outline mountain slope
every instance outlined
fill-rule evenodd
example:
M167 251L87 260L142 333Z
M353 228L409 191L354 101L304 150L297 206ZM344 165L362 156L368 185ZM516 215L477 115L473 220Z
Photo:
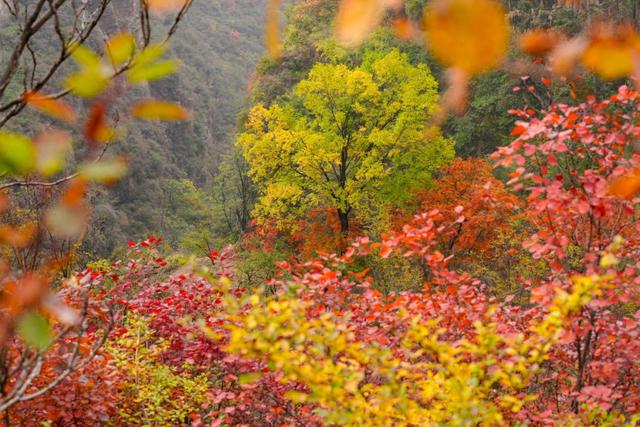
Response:
M162 232L164 228L163 206L169 203L172 196L169 180L185 178L204 188L211 186L221 156L231 146L236 126L236 116L247 96L248 81L264 49L262 40L263 30L264 2L260 0L225 0L214 2L196 0L171 42L170 56L180 60L183 66L175 75L135 91L133 95L174 100L188 108L193 114L192 120L185 123L134 123L127 131L127 137L116 149L129 158L130 173L116 188L101 192L94 200L95 207L92 234L85 244L87 251L107 255L117 245L124 243L127 239L140 238L151 232Z

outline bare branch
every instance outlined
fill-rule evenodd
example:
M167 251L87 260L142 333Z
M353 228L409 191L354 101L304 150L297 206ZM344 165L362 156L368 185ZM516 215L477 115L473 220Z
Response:
M71 174L53 181L16 181L7 183L0 185L0 190L15 187L28 187L32 186L49 187L54 187L64 183L71 180L79 175L79 171L75 173ZM101 152L98 156L93 162L94 163L100 160L104 155L109 145L105 145Z
M33 28L34 24L44 5L47 0L39 0L34 11L26 20L26 24L23 30L20 38L11 55L4 71L0 75L0 96L2 96L12 77L19 64L19 59L26 46L27 43L34 33Z
M25 12L24 25L21 24L20 39L15 47L4 71L0 76L0 99L20 68L20 59L26 50L31 56L31 69L24 72L31 75L27 85L25 84L24 91L40 91L52 80L62 65L70 56L69 46L78 43L84 43L94 31L112 0L100 0L95 10L88 11L89 5L93 2L82 2L79 8L73 0L39 0L36 8L30 14ZM59 53L54 62L46 67L43 73L37 72L36 68L44 68L39 63L37 54L30 45L31 38L49 21L53 21L53 31L60 42ZM0 112L5 114L0 118L0 128L24 110L25 106L21 95L13 99L0 103ZM145 47L151 43L152 37L148 4L146 0L140 0L140 29L142 41L140 46ZM176 15L161 42L167 42L174 34L192 4L194 0L187 0ZM73 19L69 29L70 33L66 35L60 18L59 11L65 4L69 4L73 11ZM55 97L62 97L68 94L67 89L57 93ZM46 5L48 10L43 10ZM0 0L6 2L9 0Z
M165 41L166 41L173 36L178 27L178 25L191 6L194 0L187 0L178 13L165 37Z

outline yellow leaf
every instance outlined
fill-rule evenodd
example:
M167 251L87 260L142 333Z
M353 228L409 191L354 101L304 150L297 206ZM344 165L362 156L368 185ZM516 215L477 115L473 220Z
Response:
M605 268L607 268L618 265L620 261L614 254L610 253L606 253L601 257L600 262L600 267Z
M142 101L135 104L132 110L133 116L143 119L152 120L187 120L190 115L188 111L179 105L171 102L163 101L149 100L147 101Z
M179 61L172 59L166 60L147 65L143 65L138 63L128 72L127 76L132 83L143 83L148 81L161 79L175 72L179 67Z
M259 304L260 298L258 295L254 294L249 298L249 302L250 304L255 306Z
M256 382L265 375L261 372L250 372L252 373L247 373L241 374L238 378L238 384L252 384Z
M127 165L124 158L117 158L112 160L104 160L84 165L79 168L80 177L88 181L92 181L107 185L113 184L122 178L127 173Z
M381 21L383 17L385 9L384 4L379 0L342 0L339 6L336 18L335 27L335 36L339 43L346 47L354 47L360 44L376 27Z
M425 10L424 17L425 33L428 46L439 61L449 67L459 68L471 76L487 71L497 66L502 60L507 50L509 37L509 27L504 10L500 4L492 0L435 0Z
M100 58L94 51L79 44L71 46L71 56L81 67L80 71L67 77L65 81L65 85L70 91L79 96L90 98L100 94L109 84L112 73L111 67L105 65Z
M268 0L265 21L265 42L268 55L274 60L279 58L282 54L282 44L280 40L280 8L281 0Z
M101 93L108 85L113 74L111 67L105 64L97 54L91 50L79 44L75 44L70 47L70 52L73 59L82 67L79 71L67 77L65 81L65 87L77 95L88 98L94 97Z
M73 44L69 49L71 55L74 60L79 64L85 67L91 67L100 65L101 60L100 56L90 49L80 44Z
M295 403L303 403L307 401L309 396L305 393L299 391L293 390L288 390L284 393L284 397L289 400L290 400Z
M24 103L46 114L64 121L71 122L75 121L75 112L69 105L57 99L34 91L30 91L24 94L23 99Z
M135 61L135 65L144 65L149 64L158 59L166 52L167 48L166 44L160 43L155 43L157 44L152 44L143 49L136 57Z
M174 59L158 61L167 49L165 43L157 43L144 48L140 53L136 55L133 66L127 74L129 80L133 83L144 83L148 81L162 78L175 72L179 67L180 63Z
M135 48L135 41L132 35L128 33L122 33L114 36L106 43L106 51L113 65L116 66L120 65L128 61L132 58Z
M105 90L109 83L109 75L105 73L101 66L96 67L90 67L69 76L65 81L65 86L75 94L82 97L89 98L93 98Z
M31 172L36 162L36 153L34 145L30 139L20 134L1 131L0 134L0 174L9 173L7 174L25 175Z
M632 75L634 60L634 56L640 55L640 36L629 26L615 27L605 24L596 27L592 32L592 37L587 47L582 56L582 61L584 66L597 74L604 79L609 80L614 80L626 77Z

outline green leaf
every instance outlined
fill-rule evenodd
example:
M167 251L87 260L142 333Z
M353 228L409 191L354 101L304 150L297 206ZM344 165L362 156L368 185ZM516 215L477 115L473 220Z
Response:
M99 65L101 61L100 57L95 52L88 48L84 46L79 44L75 44L70 48L70 52L72 57L76 62L84 67L94 67Z
M51 342L52 338L51 328L47 319L46 319L38 313L32 311L25 314L18 320L17 329L20 335L27 344L36 348L41 351L46 349Z
M36 161L36 151L34 145L30 139L23 135L9 132L0 132L0 173L19 175L24 175L28 173L34 168Z

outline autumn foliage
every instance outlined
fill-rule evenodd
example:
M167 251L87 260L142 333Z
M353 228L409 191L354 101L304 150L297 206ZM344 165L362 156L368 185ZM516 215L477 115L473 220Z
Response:
M497 239L500 233L508 231L512 226L511 222L520 217L522 204L515 195L507 190L502 182L493 176L491 164L484 159L464 159L456 158L449 166L442 171L443 175L438 180L434 188L416 196L421 210L437 209L452 220L456 218L463 212L465 219L464 223L460 223L457 231L450 241L444 242L450 253L455 253L458 258L471 251L476 253L489 251L491 242Z
M341 255L327 255L301 263L280 262L277 275L262 291L234 287L233 253L214 253L214 270L177 271L157 252L158 238L130 244L129 261L91 267L70 281L67 302L73 305L77 292L94 292L94 300L113 308L118 323L107 344L86 366L68 378L64 393L44 395L10 409L11 419L46 418L63 425L72 419L117 421L128 424L160 422L204 424L387 425L391 423L466 425L469 421L489 425L529 421L539 426L552 423L617 424L635 421L638 410L638 274L635 259L639 243L634 201L617 195L608 182L636 168L636 158L625 154L638 131L632 116L637 113L638 94L622 86L616 95L605 101L592 100L576 107L558 106L541 117L519 112L516 141L494 154L498 166L511 170L511 180L505 188L491 175L488 163L477 160L456 160L434 188L419 200L429 209L379 240L360 237ZM515 215L525 223L527 251L547 265L536 280L520 279L529 303L516 304L516 293L496 296L489 285L463 271L456 257L489 249L500 229L507 230ZM413 291L381 293L370 275L359 267L363 256L414 258L423 268L424 280ZM56 367L58 352L52 351L46 355L43 372ZM87 345L101 337L91 333L82 342ZM95 321L102 319L97 305Z
M103 155L119 134L112 112L120 85L144 85L175 72L178 62L164 58L166 45L152 42L147 28L141 45L131 33L114 34L95 52L79 42L63 49L77 65L63 81L65 94L26 89L17 102L62 124L32 136L0 130L0 173L12 179L0 189L61 188L42 192L39 209L20 213L17 194L0 193L0 279L0 425L378 426L633 425L640 423L640 168L640 93L632 87L639 77L640 36L631 25L596 20L576 34L535 28L516 35L501 4L493 0L431 0L421 12L421 23L409 20L402 1L342 0L335 11L334 40L315 43L320 59L281 97L249 108L236 143L241 156L227 175L238 173L239 196L225 214L243 229L235 244L203 236L199 254L163 254L170 247L157 235L128 243L117 260L98 260L73 273L70 268L90 220L92 184L114 185L127 171L124 157ZM473 78L510 63L511 39L545 71L539 79L550 94L539 110L526 106L508 111L515 121L510 142L500 147L488 158L455 158L453 140L440 133L448 113L465 113ZM448 86L440 97L435 75L403 47L352 53L387 22L403 39L420 39L444 69L438 72ZM570 81L572 105L553 98L551 74L563 82L581 68L605 80L633 78L608 97L589 96L579 103ZM144 98L127 107L129 117L150 120L188 120L192 114L175 102ZM265 34L270 67L287 60L286 41L280 41L279 0L268 1ZM192 1L187 0L142 1L142 24L153 14L178 13L167 38ZM72 149L72 134L82 138L84 156L69 174L66 160ZM84 113L61 98L68 92L87 102ZM43 257L39 253L45 239L50 246ZM275 264L266 256L283 254Z

